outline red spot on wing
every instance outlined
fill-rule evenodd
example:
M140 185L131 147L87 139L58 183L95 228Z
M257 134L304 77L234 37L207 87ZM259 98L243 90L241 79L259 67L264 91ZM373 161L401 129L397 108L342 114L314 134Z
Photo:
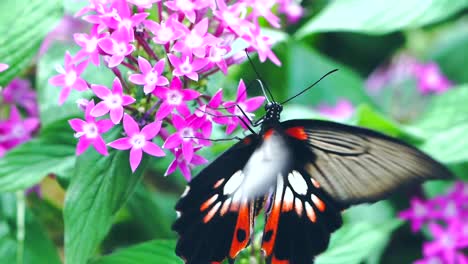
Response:
M251 209L248 202L244 201L240 206L239 213L236 225L233 236L230 250L229 255L230 258L234 259L240 251L246 247L250 239L251 223L252 219L251 214ZM242 242L237 239L237 232L242 229L244 233L245 231L246 237Z
M306 140L308 137L304 129L304 127L291 127L286 130L286 134L294 138L301 140Z
M265 252L267 256L271 255L273 250L274 245L277 233L281 209L281 202L279 201L275 201L267 220L264 230L264 237L267 232L272 232L271 237L268 241L263 240L262 244L262 248Z
M263 136L265 140L271 137L274 132L274 130L272 129L270 129L266 131Z
M274 255L271 260L271 264L289 264L291 263L287 260L281 260L277 259Z
M312 194L312 201L318 209L322 212L326 209L325 203L319 198L316 195Z

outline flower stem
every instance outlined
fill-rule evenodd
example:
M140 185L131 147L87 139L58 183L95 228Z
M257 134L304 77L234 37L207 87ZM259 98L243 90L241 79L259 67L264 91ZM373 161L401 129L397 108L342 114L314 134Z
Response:
M120 81L125 90L128 94L130 94L130 90L120 71L117 67L113 67L115 68L111 68L112 71Z
M145 39L138 35L136 35L136 40L137 38L138 43L140 43L144 49L153 59L157 61L159 60L157 55L155 53L151 48L148 43Z
M17 214L17 235L16 233L17 239L17 264L23 264L24 262L24 250L25 228L25 195L24 190L20 190L16 192Z
M138 71L137 67L136 67L133 65L127 62L123 61L122 62L121 64L126 67L133 71L136 71L134 72Z

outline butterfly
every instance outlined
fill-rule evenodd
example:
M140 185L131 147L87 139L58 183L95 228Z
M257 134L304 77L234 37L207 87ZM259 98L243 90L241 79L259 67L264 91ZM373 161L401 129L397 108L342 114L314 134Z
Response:
M178 217L172 228L180 235L176 248L176 254L189 264L220 264L226 259L232 264L240 252L250 243L256 216L264 209L265 223L261 245L267 264L311 264L316 256L328 247L331 234L342 225L341 211L351 206L362 203L371 203L384 199L402 186L430 179L443 179L451 177L451 172L441 164L417 149L397 139L369 129L321 120L296 119L280 122L282 104L272 101L265 105L265 114L262 120L260 133L248 135L230 148L200 172L189 184L176 206Z

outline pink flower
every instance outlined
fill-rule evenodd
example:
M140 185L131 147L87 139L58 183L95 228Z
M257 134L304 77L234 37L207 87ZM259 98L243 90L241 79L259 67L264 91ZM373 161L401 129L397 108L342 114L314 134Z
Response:
M128 55L132 53L135 49L133 45L128 43L132 40L129 30L125 28L121 28L116 30L108 37L103 38L98 44L101 49L105 52L110 55L108 62L108 67L112 68L118 66L124 59Z
M182 88L182 82L176 77L174 77L170 84L170 88L161 87L157 87L154 92L157 97L163 100L163 101L156 115L156 119L161 120L167 116L175 109L181 114L185 116L189 115L190 111L185 101L190 101L200 96L200 93L194 90Z
M462 232L460 232L462 225L459 221L451 221L447 228L443 228L439 225L434 223L429 224L429 229L431 233L436 239L432 242L427 242L424 246L424 256L436 256L440 254L445 261L442 263L453 264L459 263L456 261L457 257L457 250L462 250L468 246L468 236Z
M180 148L176 148L172 151L175 157L174 159L169 166L164 175L166 176L173 173L178 167L182 174L186 179L188 182L191 178L191 167L194 166L198 166L204 164L208 162L206 159L201 156L194 153L191 160L187 161L184 157L182 150ZM196 152L199 148L197 148L193 150Z
M240 80L238 87L236 101L231 101L224 103L225 108L226 106L227 111L236 116L240 117L245 120L247 124L249 123L248 119L253 120L254 115L252 112L256 110L264 103L265 97L261 96L251 98L247 100L247 93L245 85L243 81L244 80ZM245 129L245 125L236 117L231 117L227 126L226 134L231 134L234 130L239 124ZM238 108L241 107L242 111ZM246 113L247 117L243 114Z
M224 58L224 56L230 52L231 48L228 46L220 46L216 45L214 46L210 46L207 58L210 63L213 63L217 65L222 72L226 75L227 73L227 64Z
M8 69L9 67L9 65L8 64L0 63L0 72L2 72Z
M260 61L264 62L267 58L275 64L279 66L282 64L273 52L272 53L271 47L273 43L272 42L269 37L261 35L260 26L256 23L255 26L251 27L248 33L242 36L250 45L249 51L253 50L257 51Z
M164 3L167 7L173 11L179 11L184 14L184 16L192 23L196 22L195 21L196 15L195 11L197 8L195 1L189 0L173 0L171 1L167 1Z
M275 15L271 12L272 7L276 4L276 1L270 0L249 0L251 1L246 1L247 5L251 7L253 12L249 15L252 16L254 20L258 21L258 17L262 17L266 19L273 27L278 28L280 27L280 19Z
M151 141L159 132L161 127L161 121L156 121L144 126L141 130L135 120L129 115L125 113L123 121L124 130L127 136L116 140L108 144L111 147L120 150L126 150L130 149L130 165L133 172L135 172L141 161L143 152L153 156L160 157L165 156L165 154L160 147Z
M208 61L205 59L201 59L191 58L191 56L184 56L182 60L175 56L176 55L168 54L168 56L169 60L174 67L173 74L175 76L185 76L195 81L198 81L198 76L197 71L198 71L207 65Z
M174 149L181 146L183 155L186 161L190 162L192 159L194 151L194 146L198 146L202 142L204 145L203 139L207 139L209 135L205 135L199 132L198 131L199 127L195 126L195 123L189 122L182 117L178 115L172 115L172 123L177 130L178 131L168 137L164 143L163 148L170 149Z
M150 9L154 3L160 2L162 0L127 0L127 2L131 3L138 7L146 9Z
M298 3L294 0L285 0L287 1L282 1L280 5L279 11L285 14L289 23L297 23L304 14L304 8Z
M2 96L5 103L18 105L24 108L30 116L38 117L38 109L36 92L33 90L29 81L17 78L11 81L4 89L0 91L0 95Z
M12 106L10 110L10 116L6 121L0 122L0 144L2 149L0 154L3 155L5 151L9 150L31 139L32 135L38 128L40 123L38 118L34 117L30 117L22 119L21 115L16 106Z
M162 76L164 69L165 65L165 61L166 60L162 59L157 62L153 68L150 63L142 57L138 57L138 64L142 74L133 74L129 76L129 80L134 83L140 85L144 85L144 93L147 94L151 93L157 86L164 86L170 84L166 77Z
M107 132L113 127L113 123L109 120L102 120L96 121L94 117L90 114L92 109L94 108L94 104L91 100L86 108L85 116L85 120L75 118L68 121L72 129L76 132L74 137L79 138L76 150L76 155L81 155L91 144L97 152L103 155L108 155L106 145L101 135L102 134Z
M196 126L200 127L204 131L203 135L211 135L212 127L213 122L224 125L228 123L228 118L223 116L225 115L221 111L217 110L223 104L222 100L223 90L219 89L212 97L208 104L198 107L195 111L194 115L191 116L190 122L195 122Z
M414 73L417 79L418 83L418 88L422 94L426 94L434 92L435 93L440 93L444 92L454 85L447 79L440 70L439 66L436 63L432 62L427 64L416 64L414 68Z
M183 38L177 41L173 47L174 50L186 55L190 55L192 54L202 59L205 55L205 47L208 45L215 45L221 41L212 35L207 33L208 29L208 19L204 18L194 26L192 30L185 29L185 33Z
M241 18L241 14L245 12L246 8L246 4L242 2L235 3L231 5L227 6L225 0L218 0L216 2L218 6L218 10L215 10L214 13L215 17L219 19L223 26L228 28L238 36L244 35L245 29L249 27L252 23Z
M56 69L60 74L50 78L49 83L55 86L62 86L62 90L59 96L59 105L63 104L68 97L72 89L79 91L84 91L88 89L88 86L85 80L83 80L80 76L87 66L88 62L86 61L82 62L75 66L74 63L74 57L73 59L67 50L65 57L65 63L64 68L60 66L57 66Z
M411 208L408 209L399 213L399 218L411 221L411 231L415 232L420 230L423 224L425 224L433 215L432 204L423 202L423 201L417 198L411 198Z
M324 104L319 105L316 109L320 112L319 113L327 117L337 120L345 120L350 118L353 114L355 109L351 102L345 99L341 99L339 100L338 100L335 106L331 106Z
M110 117L113 123L116 124L120 123L123 115L124 109L123 107L131 104L135 102L134 98L128 95L124 95L121 83L119 79L115 78L113 83L112 92L106 87L101 85L91 85L92 89L96 96L103 100L96 105L91 111L91 116L96 117L102 116L110 112Z
M97 30L97 26L93 26L90 34L78 33L73 36L76 43L83 48L76 54L76 60L80 60L86 58L92 63L97 66L100 64L100 61L98 44L101 39L108 36L108 34L104 33L99 34Z
M177 21L177 14L173 14L165 21L163 21L159 24L151 20L144 21L145 26L154 34L153 40L155 43L164 45L170 42L178 39L186 33L184 32L185 26Z

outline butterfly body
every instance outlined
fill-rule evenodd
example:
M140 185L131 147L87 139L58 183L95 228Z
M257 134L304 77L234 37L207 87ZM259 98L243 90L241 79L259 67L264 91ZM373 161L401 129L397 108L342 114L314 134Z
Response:
M277 103L270 103L265 106L266 111L259 134L252 134L237 143L204 169L189 183L187 191L175 207L180 214L173 227L180 237L175 252L189 264L204 264L221 263L225 258L233 263L239 252L249 244L254 224L254 219L263 207L265 214L265 224L261 246L268 264L312 264L315 256L327 249L331 233L342 225L341 211L354 204L377 201L386 197L392 192L407 184L433 178L448 178L451 174L445 167L418 150L398 140L367 129L318 120L299 120L279 121L282 106Z

